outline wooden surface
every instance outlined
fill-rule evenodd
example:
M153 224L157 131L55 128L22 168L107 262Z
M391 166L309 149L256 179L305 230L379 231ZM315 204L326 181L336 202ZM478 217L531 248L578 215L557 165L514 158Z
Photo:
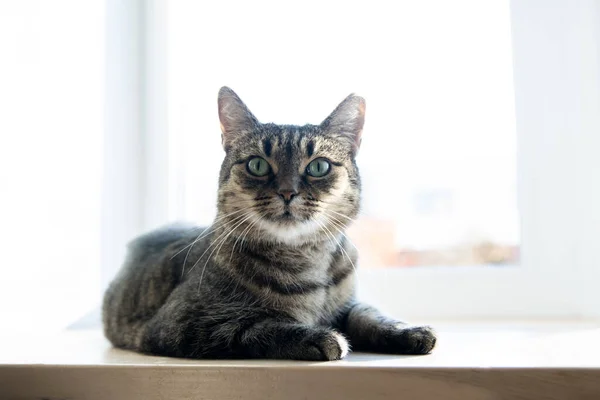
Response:
M15 336L2 338L0 345L0 399L183 399L187 398L202 399L392 399L396 398L503 399L507 398L564 399L600 399L600 323L570 324L487 324L438 325L439 345L430 356L390 356L370 354L352 354L345 360L327 363L250 360L235 361L187 360L147 356L112 348L98 330L68 331L47 337Z

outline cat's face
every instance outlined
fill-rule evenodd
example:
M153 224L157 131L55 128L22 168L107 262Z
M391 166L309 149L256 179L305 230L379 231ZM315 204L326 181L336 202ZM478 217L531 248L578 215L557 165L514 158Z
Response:
M221 168L218 206L220 217L240 233L246 230L256 236L290 244L298 244L319 239L323 236L336 236L357 215L360 201L360 180L354 157L359 147L364 118L365 104L362 98L350 95L321 125L292 126L259 123L235 93L227 88L222 88L219 94L219 112L226 155Z

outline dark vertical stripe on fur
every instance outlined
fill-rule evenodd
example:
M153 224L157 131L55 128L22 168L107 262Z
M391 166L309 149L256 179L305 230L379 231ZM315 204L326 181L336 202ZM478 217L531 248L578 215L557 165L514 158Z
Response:
M267 138L263 140L263 146L265 154L267 157L271 157L272 147L271 139Z
M286 156L288 160L292 160L293 154L293 147L292 143L291 138L287 141L286 146Z
M312 156L314 152L314 142L313 140L309 140L306 147L307 156L308 158L312 157Z

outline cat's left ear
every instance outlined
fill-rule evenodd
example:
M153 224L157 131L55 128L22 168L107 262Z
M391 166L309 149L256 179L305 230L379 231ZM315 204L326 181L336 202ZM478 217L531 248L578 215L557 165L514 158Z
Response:
M219 92L218 99L218 109L222 135L222 146L227 150L233 139L241 133L253 130L259 125L259 122L235 92L231 89L227 87L222 87Z
M343 101L336 108L321 124L321 128L328 133L348 140L352 146L354 155L357 153L361 143L366 107L366 103L364 98L351 94Z

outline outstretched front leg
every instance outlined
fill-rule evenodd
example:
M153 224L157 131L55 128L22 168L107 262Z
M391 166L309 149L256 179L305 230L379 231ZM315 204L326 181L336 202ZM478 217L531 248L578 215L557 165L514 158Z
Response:
M426 326L410 326L405 323L385 317L375 308L365 304L357 303L352 306L344 317L341 328L348 338L353 350L393 354L429 354L436 344L436 337L432 329Z

